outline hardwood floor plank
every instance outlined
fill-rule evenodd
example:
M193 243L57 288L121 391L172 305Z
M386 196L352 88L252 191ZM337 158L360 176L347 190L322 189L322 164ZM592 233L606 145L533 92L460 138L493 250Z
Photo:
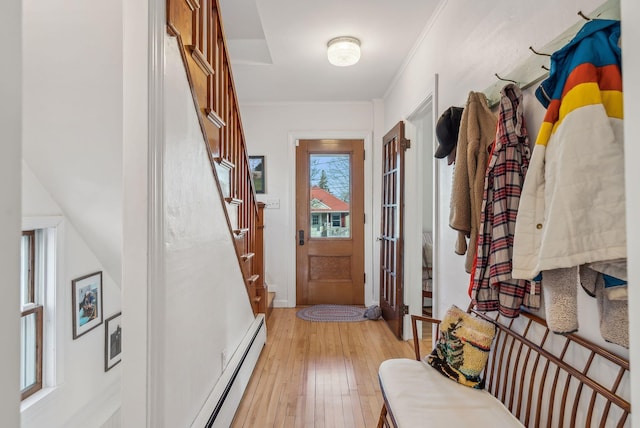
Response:
M295 309L274 308L267 324L267 342L263 350L231 426L237 428L295 427L304 428L362 428L376 425L382 401L376 372L381 362L390 358L414 358L412 344L397 339L383 321L367 321L347 323L331 323L309 322L297 318Z

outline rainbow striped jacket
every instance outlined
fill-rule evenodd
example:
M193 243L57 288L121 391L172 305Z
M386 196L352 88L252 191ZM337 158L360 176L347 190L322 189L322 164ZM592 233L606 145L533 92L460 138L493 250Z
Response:
M620 22L611 20L592 20L583 27L571 42L551 56L550 76L536 90L536 97L548 109L537 137L527 175L523 187L515 228L512 278L533 279L540 271L577 266L586 263L626 258L625 193L624 184L623 113L620 37Z

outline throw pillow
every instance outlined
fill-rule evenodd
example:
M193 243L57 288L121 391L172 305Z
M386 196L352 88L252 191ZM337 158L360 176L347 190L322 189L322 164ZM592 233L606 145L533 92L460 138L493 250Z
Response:
M491 344L495 335L495 328L493 324L485 320L473 316L454 305L447 311L440 325L440 335L435 348L430 355L426 357L426 362L445 376L463 385L479 389L484 389L484 380L481 376L486 365Z

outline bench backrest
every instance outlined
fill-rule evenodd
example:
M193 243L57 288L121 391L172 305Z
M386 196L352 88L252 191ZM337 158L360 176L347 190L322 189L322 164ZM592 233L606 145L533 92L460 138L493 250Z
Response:
M496 327L496 333L485 372L485 389L497 398L527 427L621 427L630 425L629 379L629 362L577 334L557 335L549 330L544 320L532 314L524 313L517 319L510 319L495 313L486 314L469 308L470 313L493 323ZM420 354L418 341L414 341L417 358ZM429 322L437 321L428 318L411 316Z

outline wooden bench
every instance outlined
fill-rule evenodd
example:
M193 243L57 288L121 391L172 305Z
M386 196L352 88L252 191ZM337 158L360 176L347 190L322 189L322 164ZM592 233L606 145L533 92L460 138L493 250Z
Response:
M394 359L383 362L379 370L379 379L384 400L377 428L393 426L397 428L470 426L475 427L508 427L512 426L541 427L619 427L630 426L629 380L629 361L618 356L575 334L559 335L550 332L544 320L532 314L524 313L517 319L510 319L494 314L484 314L469 307L468 312L491 322L497 327L485 372L485 390L478 390L463 386L445 377L421 360L420 346L417 334L417 321L439 325L439 320L421 316L411 315L416 359Z

